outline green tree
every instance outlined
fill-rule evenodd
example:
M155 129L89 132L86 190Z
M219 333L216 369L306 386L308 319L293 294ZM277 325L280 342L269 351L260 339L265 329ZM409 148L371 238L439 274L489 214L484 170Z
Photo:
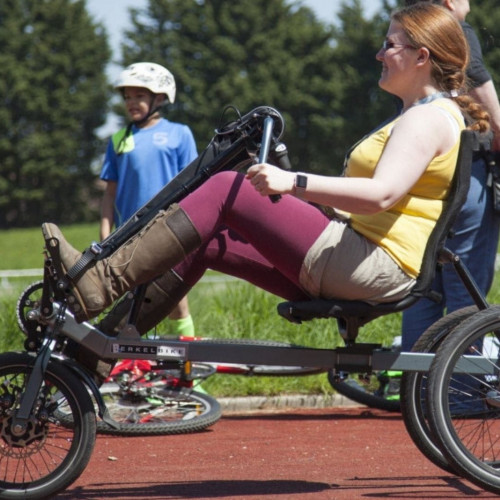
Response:
M485 64L490 72L498 92L500 92L500 11L498 8L498 2L494 0L475 0L471 4L471 11L467 18L467 22L473 26L480 40Z
M104 123L109 92L104 69L110 57L105 30L88 16L84 0L3 0L0 4L0 41L2 48L0 55L0 94L3 99L0 111L0 227L33 226L45 220L53 220L61 223L88 220L92 213L90 201L95 188L95 178L91 166L98 144L94 130Z
M235 105L243 114L260 105L270 105L284 114L287 127L284 138L294 167L311 170L331 169L333 161L331 145L342 126L338 118L338 100L343 84L337 76L340 70L336 65L332 43L332 28L318 21L310 9L280 0L241 0L235 3L224 0L153 0L145 10L131 10L132 25L122 49L124 65L141 60L150 60L163 64L171 70L176 79L178 91L176 104L169 108L168 118L190 124L198 143L199 149L204 148L221 120L221 113L226 105ZM234 118L234 114L226 116L226 120Z
M344 148L350 147L376 126L396 112L396 107L394 98L379 88L378 83L382 67L380 62L376 60L376 55L380 48L389 24L386 6L371 19L366 19L360 0L351 0L342 4L338 16L339 22L334 31L336 67L341 69L335 76L343 82L341 95L337 96L338 114L342 124L337 140L340 148L336 155L341 155Z

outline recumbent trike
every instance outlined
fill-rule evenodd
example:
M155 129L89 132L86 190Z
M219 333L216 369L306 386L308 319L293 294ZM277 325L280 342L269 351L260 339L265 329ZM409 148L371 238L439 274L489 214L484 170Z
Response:
M252 342L157 340L140 337L133 325L141 299L140 286L126 326L115 337L106 334L89 322L77 323L68 309L68 280L85 271L96 260L107 256L148 223L155 214L181 199L218 171L239 169L252 163L256 158L278 164L286 159L286 150L280 142L284 129L284 122L279 112L263 105L220 127L203 153L167 185L126 223L100 244L92 244L66 276L59 275L50 259L46 257L41 297L33 309L22 307L26 328L25 351L0 354L0 498L42 499L67 488L78 478L89 462L96 438L96 408L102 420L110 425L117 425L109 416L101 394L90 373L75 361L67 348L69 342L83 344L101 358L147 359L177 367L188 373L192 362L240 363L290 367L314 367L335 379L337 373L402 370L401 407L406 426L416 445L431 460L444 469L462 475L487 490L500 493L500 385L497 334L500 329L500 306L489 306L458 257L443 246L467 193L473 149L481 147L479 138L471 131L462 132L459 157L448 201L427 245L421 273L412 292L399 302L372 305L358 301L320 300L281 303L278 307L278 313L293 323L318 318L337 320L345 346L331 349ZM393 352L376 344L356 344L359 329L377 317L403 310L421 297L440 298L430 289L437 265L454 265L476 305L444 317L425 332L412 352Z

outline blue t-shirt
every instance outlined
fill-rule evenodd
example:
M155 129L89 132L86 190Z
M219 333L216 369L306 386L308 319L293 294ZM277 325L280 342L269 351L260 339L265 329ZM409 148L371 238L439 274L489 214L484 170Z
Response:
M108 144L100 178L104 180L117 182L114 219L116 227L120 226L155 195L174 177L185 167L198 156L193 135L189 126L169 121L163 118L157 124L148 128L138 128L133 125L127 138L122 140L125 134L126 128L122 129L113 135ZM117 155L118 148L122 153Z

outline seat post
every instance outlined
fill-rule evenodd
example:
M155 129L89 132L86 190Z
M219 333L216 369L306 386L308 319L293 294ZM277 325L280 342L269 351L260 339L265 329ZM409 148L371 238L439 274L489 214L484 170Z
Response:
M475 304L480 310L487 309L489 305L470 272L459 256L447 248L443 248L440 252L440 263L445 264L452 264L454 268Z
M341 317L337 318L338 329L341 336L346 346L350 346L355 344L359 331L360 326L362 326L358 317L356 316L348 316L346 317Z

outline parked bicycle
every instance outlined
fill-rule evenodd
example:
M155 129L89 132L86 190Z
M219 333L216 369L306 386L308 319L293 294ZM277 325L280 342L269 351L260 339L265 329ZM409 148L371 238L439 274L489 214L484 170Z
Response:
M147 360L135 360L125 359L118 362L105 382L98 388L108 411L108 421L97 420L97 432L114 435L145 435L176 434L201 431L217 422L221 416L221 408L216 399L209 395L196 390L197 382L213 373L216 370L208 365L200 365L186 373L185 366L178 363L154 362ZM30 322L27 316L30 311L40 306L42 298L43 282L39 281L32 284L21 293L17 305L17 321L21 331L27 334L30 327ZM72 424L71 415L59 415L62 423ZM108 425L111 420L114 425Z
M25 300L20 307L26 330L25 351L0 354L0 498L34 499L51 496L71 485L84 470L90 460L96 437L96 409L102 421L111 427L118 428L93 378L74 359L68 343L83 344L101 358L147 360L177 367L189 375L189 365L195 363L228 363L265 366L308 367L336 373L370 373L374 371L403 371L404 397L401 402L405 422L426 456L490 491L500 493L499 441L495 438L500 432L500 394L499 379L500 363L497 357L484 356L479 346L486 336L496 340L499 329L500 306L490 306L482 296L459 259L443 247L449 230L467 191L472 151L475 145L474 133L462 132L460 153L449 199L427 245L421 273L412 292L401 301L374 305L356 301L316 300L281 303L277 311L289 321L297 323L315 318L336 319L346 347L322 349L307 346L210 340L192 341L141 338L130 323L115 336L106 334L88 322L78 323L68 309L67 283L50 258L46 259L40 297L34 308ZM260 107L220 128L205 152L182 172L128 222L103 243L99 257L92 250L84 253L83 266L91 263L89 259L104 257L145 225L157 211L177 201L218 171L237 168L252 161L258 153L260 161L267 159L261 152L271 150L280 140L284 125L281 115L274 108ZM476 303L477 309L451 315L424 334L428 340L420 352L400 353L377 345L356 343L359 329L377 317L400 311L423 296L435 296L430 287L437 260L455 266ZM474 432L465 432L472 423Z

